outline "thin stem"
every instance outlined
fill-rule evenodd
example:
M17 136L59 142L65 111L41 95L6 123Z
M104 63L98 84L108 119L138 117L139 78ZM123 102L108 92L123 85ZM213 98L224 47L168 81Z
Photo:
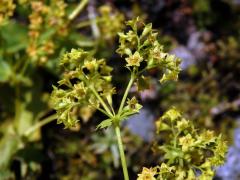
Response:
M28 136L35 131L45 125L55 120L56 118L57 120L57 114L52 114L54 115L49 116L46 118L40 121L33 126L26 130L26 133L25 131L24 136Z
M75 28L79 28L78 29L86 27L91 25L93 20L87 20L85 21L81 22L75 26L77 27ZM104 21L100 18L95 18L95 22L98 23Z
M119 114L122 110L125 102L130 89L133 83L135 78L134 77L134 73L132 71L131 75L131 78L126 89L123 97L119 108L118 112Z
M115 117L115 112L112 105L110 105L111 109L112 112Z
M95 89L96 88L91 88L92 91L97 98L100 102L100 103L108 114L109 117L113 117L113 115L106 104L98 93Z
M68 18L70 21L76 18L76 17L83 9L87 4L89 0L82 0L74 10L69 16Z
M119 126L116 126L115 128L115 132L117 137L119 150L120 154L121 162L124 176L124 180L129 180L129 177L127 167L126 161L125 157L124 150L122 142L120 130Z
M110 118L113 116L109 116L109 115L106 111L101 108L97 107L95 107L95 108Z
M15 105L15 115L14 119L16 123L17 121L17 128L19 132L19 120L21 112L21 108L20 95L20 88L18 83L16 84L15 93L16 98L15 96L15 103L14 101ZM15 79L14 81L16 82Z
M24 63L24 64L21 70L20 75L24 75L25 71L26 71L28 66L29 66L30 62L30 60L26 60Z

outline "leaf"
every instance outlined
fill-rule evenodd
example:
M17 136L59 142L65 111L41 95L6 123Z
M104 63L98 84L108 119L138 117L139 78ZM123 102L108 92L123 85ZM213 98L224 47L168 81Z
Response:
M5 180L14 179L14 175L13 172L9 171L11 170L4 169L0 169L0 178L1 180Z
M56 30L57 29L51 28L47 30L43 33L41 35L39 39L39 43L45 43L43 42L47 41L55 34Z
M107 119L103 121L97 126L97 129L101 129L106 128L112 125L112 119Z
M0 157L0 169L7 169L13 156L17 151L19 148L19 146L20 140L18 136L7 133L0 142L0 152L1 156Z
M18 23L14 21L10 21L7 25L0 28L0 34L2 37L4 41L4 47L7 51L9 53L14 53L20 50L22 50L26 48L28 43L28 40L27 27Z
M0 59L0 82L4 82L8 81L8 80L10 77L12 73L11 72L11 68L9 64L4 61L5 60Z

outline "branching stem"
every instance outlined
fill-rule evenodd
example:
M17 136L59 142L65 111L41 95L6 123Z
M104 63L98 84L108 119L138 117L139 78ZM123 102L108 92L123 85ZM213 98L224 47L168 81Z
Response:
M113 117L113 115L106 104L98 93L95 89L96 88L91 88L92 91L97 98L100 102L100 103L108 114L109 117Z
M135 75L133 71L131 74L131 77L126 89L123 97L118 111L118 114L121 113L122 110L125 103L127 97L130 89L135 79Z
M37 123L28 129L26 131L24 134L24 136L28 136L32 133L36 131L36 130L49 123L57 119L58 115L57 117L57 114L52 114L54 115L49 116L42 120Z

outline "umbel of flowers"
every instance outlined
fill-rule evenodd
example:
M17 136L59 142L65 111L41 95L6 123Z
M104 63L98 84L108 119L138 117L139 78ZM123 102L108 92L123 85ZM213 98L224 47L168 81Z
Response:
M62 56L60 63L64 70L63 78L58 82L58 86L54 86L51 98L52 104L58 115L58 123L63 123L66 129L76 125L81 120L88 121L97 109L108 117L96 127L100 129L109 127L113 127L116 133L123 172L125 180L129 180L127 165L124 153L124 150L121 138L120 127L122 121L127 119L132 115L138 113L142 106L138 102L136 97L128 98L129 91L133 84L136 83L139 91L147 88L148 71L152 69L157 69L161 72L160 83L178 79L180 59L163 51L163 47L158 40L158 34L152 28L151 24L146 25L137 18L126 23L129 27L128 31L124 33L119 33L119 47L117 51L126 63L125 67L130 71L130 78L118 109L114 109L112 97L116 92L116 88L111 83L112 78L111 74L112 68L106 64L106 60L93 58L92 54L81 49L74 49ZM212 177L214 173L212 167L222 163L226 147L220 136L216 138L211 131L205 131L199 134L190 122L181 117L180 113L174 109L170 109L157 123L157 129L159 133L163 132L167 132L166 141L163 145L158 145L157 150L161 151L164 155L165 162L158 166L150 169L144 168L138 179L140 180L155 179L193 179L197 176L197 172L200 172L200 178L204 179Z
M112 105L112 96L116 91L111 82L112 77L111 74L112 68L106 64L105 59L96 59L88 52L86 52L81 49L73 49L61 57L60 64L64 70L63 78L58 83L58 87L55 86L51 96L52 104L58 115L58 123L63 123L66 128L72 127L78 122L80 118L87 121L97 109L109 117L110 118L103 122L97 127L102 128L110 126L114 120L119 121L126 119L131 115L136 113L140 110L141 106L135 97L128 100L126 105L125 102L130 88L134 82L137 82L138 88L143 89L148 87L142 87L147 78L144 77L147 71L154 68L158 68L162 73L162 77L160 78L160 82L164 82L170 80L177 80L180 69L179 67L180 59L163 51L163 46L157 41L157 32L154 32L151 24L145 25L137 18L126 23L130 26L130 30L125 33L119 33L119 40L120 44L117 51L125 60L127 69L129 69L131 76L124 97L117 113L115 112Z
M115 91L111 84L111 77L110 73L112 70L112 68L106 65L106 61L103 59L98 60L92 57L90 53L79 50L72 49L71 52L62 56L60 64L64 67L65 72L63 75L63 79L58 82L59 87L54 87L52 94L52 102L53 106L56 110L58 115L58 123L63 123L67 129L68 128L76 125L79 117L86 121L92 116L93 112L97 109L101 111L100 102L96 95L97 92L101 96L111 105L111 96Z
M161 180L168 179L185 180L183 179L194 180L198 179L201 180L211 180L214 175L214 167L218 166L224 163L224 159L227 147L225 142L223 140L221 135L217 136L214 135L213 131L207 130L199 131L194 128L192 121L186 120L180 113L177 109L173 108L165 113L156 123L157 131L158 134L165 137L161 145L156 145L155 150L164 155L163 156L164 162L157 166L153 168L143 168L142 173L138 175L138 180L144 180L148 179L155 180L159 179Z
M126 33L119 33L119 39L120 45L117 51L121 56L125 56L125 59L127 63L126 67L134 69L138 75L147 70L157 68L163 72L163 76L160 78L160 82L164 82L170 80L177 80L180 70L179 66L180 62L180 59L163 51L163 46L159 43L158 38L158 33L152 29L152 23L145 25L137 18L127 22L131 29ZM140 66L144 66L141 68L140 70Z

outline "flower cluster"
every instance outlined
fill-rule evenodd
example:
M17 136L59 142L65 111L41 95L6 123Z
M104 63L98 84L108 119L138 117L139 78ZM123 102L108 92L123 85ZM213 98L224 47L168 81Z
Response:
M155 168L159 170L154 174L155 179L188 179L192 180L197 179L210 179L214 176L214 172L213 168L220 165L224 163L224 159L227 147L221 136L215 136L213 132L209 130L205 130L199 133L194 127L191 121L189 121L182 117L180 112L173 108L172 108L163 115L156 123L157 128L157 132L161 134L164 139L163 145L158 145L155 147L157 152L164 153L164 159L165 163L162 163L160 167ZM144 173L142 172L139 177Z
M100 17L100 21L99 26L101 34L101 36L103 39L108 41L111 40L116 37L117 33L123 30L124 26L123 25L124 19L124 15L119 12L115 10L113 11L112 7L107 5L106 5L99 7Z
M16 6L13 1L14 0L1 0L0 5L0 25L4 23L5 19L6 20L13 15L14 11L14 10Z
M163 74L159 82L164 82L170 80L177 80L180 69L179 65L181 61L180 59L163 51L163 46L159 43L158 39L158 33L152 29L152 24L145 25L137 18L126 23L131 27L129 31L125 33L119 33L119 39L120 45L117 51L121 56L125 56L125 59L127 63L127 67L136 71L140 74L146 70L157 68L161 70Z
M29 17L30 22L29 27L29 36L30 40L28 49L27 50L28 55L30 56L32 60L42 64L46 62L48 58L48 56L53 54L55 50L55 46L54 39L55 36L64 36L68 33L66 27L68 23L67 22L66 12L65 11L66 5L63 0L53 0L49 5L45 4L41 1L31 1L31 6L32 12Z
M135 97L127 100L127 105L125 102L129 91L133 83L137 80L137 82L144 90L147 78L141 76L138 68L143 61L147 61L148 64L147 69L154 68L159 66L165 71L161 81L176 79L179 71L179 66L180 61L172 55L162 52L162 47L155 38L157 34L152 32L151 25L146 26L143 31L141 37L137 37L137 27L138 19L128 22L132 27L134 31L130 30L127 34L135 33L135 37L140 40L140 43L143 43L139 49L132 53L134 48L130 43L135 40L125 43L125 51L121 50L123 45L123 41L120 34L120 46L118 50L119 53L127 51L129 56L126 57L127 65L131 72L131 77L117 114L116 115L112 103L112 96L115 92L115 88L112 87L111 82L111 74L112 68L106 65L106 63L104 59L97 60L88 53L81 50L77 50L73 49L71 52L64 55L61 60L61 64L65 69L66 72L63 79L59 83L59 88L55 87L52 96L53 107L56 109L59 116L58 123L64 123L66 127L72 127L77 121L78 114L83 119L88 120L91 116L93 112L97 109L109 117L110 118L101 122L98 126L98 128L105 128L110 126L114 123L117 124L121 121L126 119L130 116L139 112L142 107ZM106 11L105 13L110 11L105 7L106 9L101 11ZM155 53L160 53L159 58ZM60 88L63 86L68 88L66 89ZM103 108L101 110L100 104Z
M101 103L98 97L99 96L110 105L112 102L112 95L115 91L111 84L111 74L112 68L106 65L106 61L103 59L98 60L93 58L91 54L80 49L78 50L72 48L71 52L65 54L61 59L61 65L64 69L65 73L64 74L63 79L58 82L58 87L54 87L51 97L51 101L54 108L57 112L58 116L58 123L63 123L67 129L68 128L74 126L77 122L79 117L86 121L90 118L95 110L98 109L101 111L100 104Z

